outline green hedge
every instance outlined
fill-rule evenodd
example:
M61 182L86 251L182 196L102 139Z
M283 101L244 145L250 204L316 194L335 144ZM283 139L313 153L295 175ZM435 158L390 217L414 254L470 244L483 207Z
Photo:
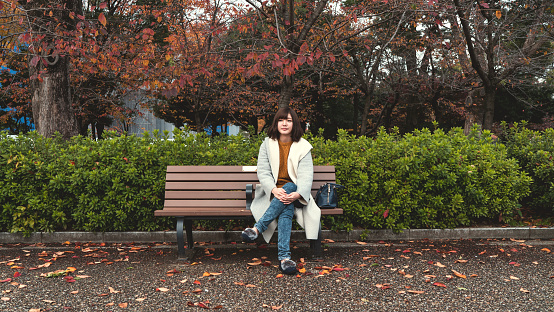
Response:
M503 130L502 135L507 148L509 157L515 158L523 169L532 177L531 193L527 197L523 199L523 203L533 208L536 212L545 214L554 212L554 129L550 128L543 131L537 131L526 128L526 122L520 124L515 122L511 128L505 123L502 124Z
M520 171L516 161L508 158L505 146L493 143L489 131L481 133L475 128L469 136L465 136L460 128L446 133L439 129L432 133L429 129L417 130L402 137L395 133L389 134L381 130L375 138L362 137L356 138L340 130L337 142L314 139L316 162L327 162L336 166L340 183L347 187L341 203L350 219L365 228L387 228L397 230L408 228L451 228L464 225L483 219L502 219L508 222L518 212L520 199L528 193L531 180L525 172Z
M170 218L154 218L153 211L163 207L165 169L167 165L254 165L263 136L222 136L211 138L203 134L194 135L176 129L173 140L167 140L168 135L157 133L143 137L129 136L118 137L111 132L108 139L99 141L78 137L66 142L60 138L46 139L34 133L14 139L0 134L0 208L0 231L30 233L36 231L74 230L95 231L161 230L173 228L174 220ZM336 166L338 182L348 187L341 197L341 206L345 211L345 216L324 218L325 226L332 229L350 229L354 225L366 228L387 228L397 230L408 228L441 228L468 225L484 218L503 218L508 221L518 211L520 199L529 194L530 177L520 170L515 160L508 159L505 145L494 143L487 131L481 135L476 131L466 138L459 128L450 132L422 130L403 136L382 131L374 138L351 136L341 130L336 141L326 140L319 136L306 136L313 145L314 164L319 165L332 164Z

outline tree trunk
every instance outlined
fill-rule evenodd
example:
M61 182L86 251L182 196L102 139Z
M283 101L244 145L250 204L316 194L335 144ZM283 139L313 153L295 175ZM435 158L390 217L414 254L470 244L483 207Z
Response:
M489 87L485 87L485 95L484 99L483 108L484 113L482 125L483 125L483 129L492 129L493 124L494 120L494 108L495 104L496 88L493 86Z
M75 29L75 20L69 17L69 11L82 15L82 0L69 0L43 1L27 1L23 6L28 9L32 32L34 36L42 36L42 40L33 44L29 49L36 55L30 58L30 63L32 102L32 110L36 129L38 133L46 137L51 137L58 131L65 140L79 134L76 115L72 107L69 70L70 58L64 52L57 51L57 47L63 44L57 34L66 31L71 31ZM45 8L58 8L50 11L50 15L45 14ZM35 60L40 57L39 62Z
M371 107L372 97L372 92L365 95L363 100L364 102L364 108L362 116L362 121L360 133L361 135L365 135L367 131L368 120L370 105Z
M294 89L293 77L292 75L290 76L285 76L283 80L280 95L278 102L278 108L284 108L288 107L292 97Z
M33 116L36 128L38 133L46 137L52 137L55 132L59 132L64 139L68 139L79 134L76 117L72 107L72 102L70 93L69 68L69 58L60 56L55 64L47 66L46 71L40 74L41 82L36 78L33 82L32 105Z

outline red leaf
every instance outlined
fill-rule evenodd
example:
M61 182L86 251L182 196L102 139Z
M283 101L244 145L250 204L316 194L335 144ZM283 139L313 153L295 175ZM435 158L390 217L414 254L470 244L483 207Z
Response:
M389 213L389 209L385 210L385 212L383 213L383 217L386 219L388 217Z
M101 12L98 18L99 22L104 26L106 26L107 22L105 15L102 13Z
M446 285L442 283L436 282L432 284L434 285L432 286L442 287L446 288Z
M20 277L21 275L21 273L19 272L15 272L14 274L14 278Z
M106 2L102 2L99 6L100 9L106 9L107 7L107 3Z
M9 282L13 281L12 280L11 278L8 278L4 280L0 280L0 283Z
M31 68L32 67L36 67L40 59L41 58L37 55L35 55L32 59L30 63Z

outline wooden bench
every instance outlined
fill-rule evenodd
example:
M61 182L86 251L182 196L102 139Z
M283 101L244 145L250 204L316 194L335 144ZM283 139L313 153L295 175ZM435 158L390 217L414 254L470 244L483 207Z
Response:
M178 253L179 258L191 259L193 255L193 241L192 220L197 219L234 219L253 218L250 209L255 187L258 182L255 166L168 166L166 176L165 201L163 210L155 210L155 216L172 216L177 217L177 224L176 229L177 233ZM335 166L314 166L314 179L311 193L314 197L319 187L327 182L335 182ZM318 239L309 241L315 258L321 258L321 230ZM322 215L338 215L344 213L341 208L321 209ZM183 225L186 229L187 245L185 250L184 242Z

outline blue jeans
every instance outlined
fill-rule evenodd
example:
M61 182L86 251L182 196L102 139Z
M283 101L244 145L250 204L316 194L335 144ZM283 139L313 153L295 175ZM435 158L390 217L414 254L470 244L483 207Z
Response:
M290 259L290 239L292 227L292 220L295 208L293 203L286 205L276 198L272 198L270 205L263 215L254 226L258 229L259 233L263 233L271 222L277 219L278 241L278 260ZM297 187L294 183L290 182L285 184L282 188L289 194L296 191Z

